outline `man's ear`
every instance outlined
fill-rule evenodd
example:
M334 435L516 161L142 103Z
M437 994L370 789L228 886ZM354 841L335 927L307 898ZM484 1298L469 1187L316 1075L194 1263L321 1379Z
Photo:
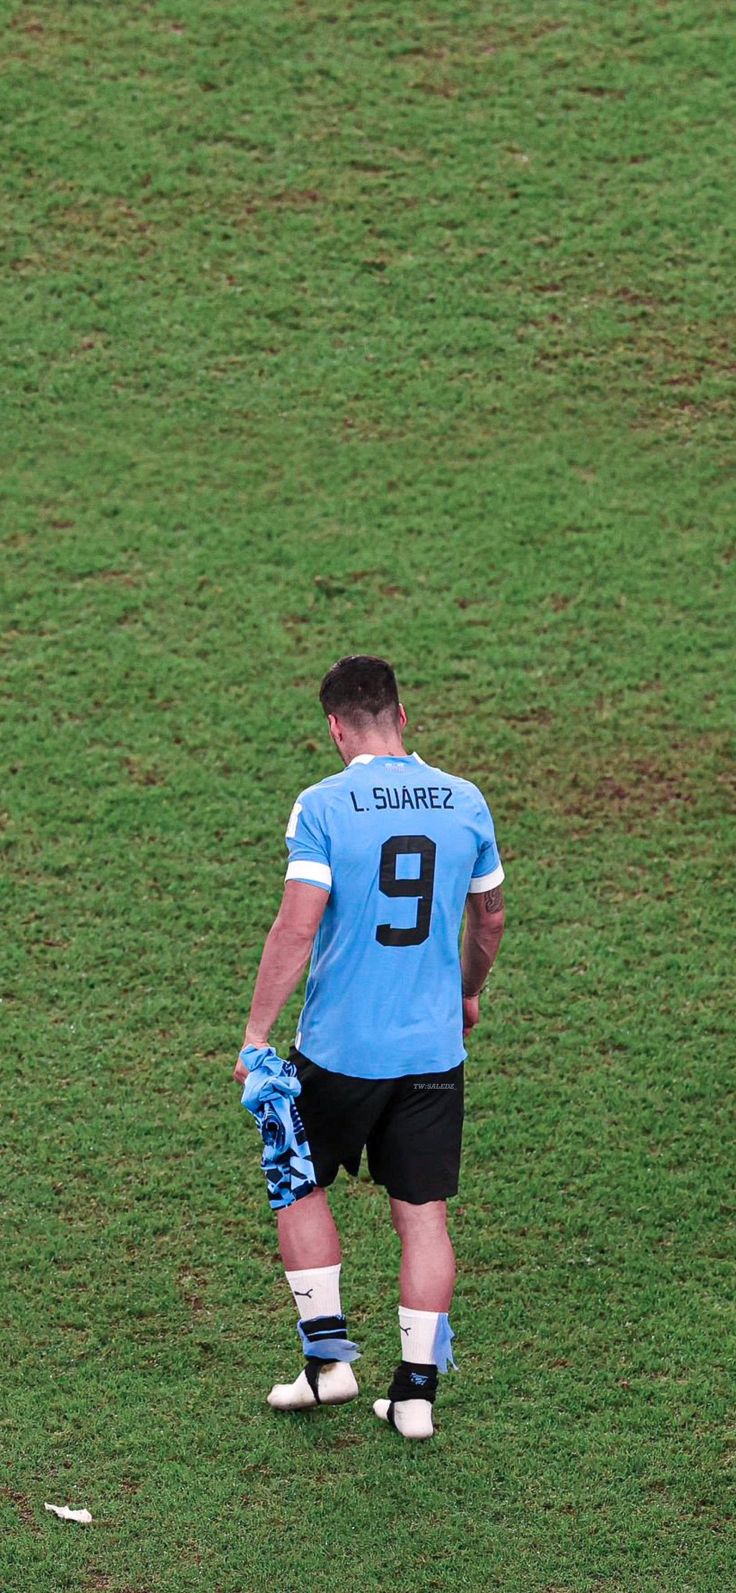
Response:
M340 722L335 714L328 714L327 718L330 735L335 743L339 744L343 738L342 728Z
M407 724L407 716L403 705L400 701L398 711L399 723L400 729L403 731Z

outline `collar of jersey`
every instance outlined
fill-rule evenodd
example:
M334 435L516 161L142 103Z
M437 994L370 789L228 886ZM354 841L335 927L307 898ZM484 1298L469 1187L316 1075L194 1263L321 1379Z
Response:
M412 754L400 755L366 754L358 754L350 761L349 768L356 764L365 764L369 763L377 758L384 760L390 759L393 761L412 761L423 762L418 753L414 751Z

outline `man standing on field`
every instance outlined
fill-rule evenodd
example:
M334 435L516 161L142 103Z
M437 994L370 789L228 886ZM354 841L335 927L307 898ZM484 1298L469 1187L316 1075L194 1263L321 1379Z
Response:
M438 1372L453 1364L448 1316L455 1279L455 1259L447 1228L446 1198L457 1194L463 1114L464 1037L478 1021L480 993L503 934L502 868L488 804L473 783L428 765L402 745L406 719L393 670L384 659L362 655L342 659L328 671L319 691L329 730L345 768L299 794L285 832L289 855L283 901L264 947L235 1078L242 1084L268 1048L271 1029L312 956L306 996L289 1062L301 1085L298 1106L316 1175L277 1214L280 1250L299 1317L305 1367L292 1384L276 1384L268 1397L273 1408L292 1410L347 1401L359 1392L351 1363L358 1351L348 1338L340 1297L341 1244L325 1193L341 1165L355 1175L365 1147L371 1177L387 1189L394 1226L401 1242L399 1325L402 1355L387 1397L374 1403L374 1412L407 1438L429 1438Z

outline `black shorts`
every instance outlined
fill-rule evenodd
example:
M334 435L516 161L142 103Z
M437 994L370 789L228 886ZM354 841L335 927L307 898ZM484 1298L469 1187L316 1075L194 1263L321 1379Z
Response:
M333 1182L341 1164L353 1175L357 1174L365 1147L372 1180L385 1186L390 1196L415 1204L444 1199L457 1194L463 1122L464 1064L443 1072L412 1075L394 1079L370 1080L340 1074L321 1068L292 1047L289 1058L295 1063L302 1088L296 1104L308 1138L318 1185L323 1188Z

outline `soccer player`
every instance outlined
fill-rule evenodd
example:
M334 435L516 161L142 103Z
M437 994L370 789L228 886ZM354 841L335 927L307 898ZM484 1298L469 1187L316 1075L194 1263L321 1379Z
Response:
M317 1185L277 1213L280 1251L298 1314L306 1367L291 1384L276 1384L267 1399L274 1408L292 1410L347 1401L358 1392L340 1294L341 1247L326 1193L341 1165L356 1175L365 1148L372 1179L387 1189L392 1220L401 1242L399 1325L402 1356L386 1399L375 1401L374 1412L407 1438L429 1438L438 1372L453 1363L448 1315L455 1281L455 1258L447 1227L447 1199L457 1193L463 1113L464 1037L478 1021L480 995L503 934L502 868L488 804L475 784L427 764L403 746L406 717L392 666L380 657L345 657L327 671L319 697L344 769L301 792L285 830L289 857L282 903L264 946L245 1033L245 1045L268 1046L270 1031L312 957L304 1004L291 1054L301 1085L297 1106L311 1150ZM233 1076L242 1083L248 1074L240 1060Z

